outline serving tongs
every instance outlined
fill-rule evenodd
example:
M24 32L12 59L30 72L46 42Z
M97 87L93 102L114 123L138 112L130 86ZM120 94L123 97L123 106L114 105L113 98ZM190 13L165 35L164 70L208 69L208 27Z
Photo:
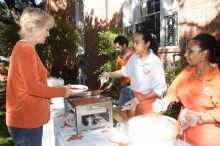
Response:
M98 90L100 94L101 93L105 90L101 90L105 83L108 82L108 78L104 77L101 77L100 80L100 85Z

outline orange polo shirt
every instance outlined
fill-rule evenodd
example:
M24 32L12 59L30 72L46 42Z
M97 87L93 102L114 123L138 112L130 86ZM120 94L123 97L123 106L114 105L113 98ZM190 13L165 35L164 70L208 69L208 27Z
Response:
M135 53L135 50L134 49L130 49L126 56L124 57L119 56L117 59L116 64L116 70L120 70L122 67L126 65L128 60L130 57L131 56ZM130 83L130 79L128 77L124 77L120 79L121 88L122 87L126 86Z
M63 87L47 87L47 76L48 74L46 69L42 63L35 49L31 45L24 41L20 41L16 43L16 44L11 55L8 76L6 94L6 124L9 126L19 128L34 128L39 127L47 123L50 117L49 100L52 97L63 97L66 93L66 89Z
M205 72L204 76L196 76L196 67L189 67L182 71L173 82L169 88L166 97L173 101L181 101L183 107L194 111L199 112L207 113L213 116L216 122L208 124L197 124L196 127L188 128L184 133L184 139L193 146L220 146L220 139L219 141L220 133L220 72L217 64L213 65L209 65Z

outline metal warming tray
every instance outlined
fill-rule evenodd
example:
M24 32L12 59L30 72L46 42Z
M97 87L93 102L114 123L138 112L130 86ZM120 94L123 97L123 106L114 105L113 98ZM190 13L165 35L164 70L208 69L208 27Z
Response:
M110 125L111 126L113 125L112 110L112 102L110 98L99 95L94 96L88 95L89 96L85 96L75 97L76 96L65 98L64 102L65 104L65 112L66 116L69 113L73 113L75 122L76 130L77 134L80 135L83 130L88 130L102 127Z

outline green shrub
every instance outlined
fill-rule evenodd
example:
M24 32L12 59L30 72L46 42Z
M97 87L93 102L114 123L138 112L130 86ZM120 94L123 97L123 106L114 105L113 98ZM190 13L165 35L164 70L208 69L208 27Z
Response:
M188 64L185 58L183 56L181 59L170 64L168 70L167 68L165 72L166 82L168 86L171 85L172 82L176 77Z
M6 82L1 82L0 80L0 91L6 90Z
M188 64L185 58L183 56L181 59L170 64L168 69L165 71L166 77L166 82L168 87L169 87L178 74L185 68ZM169 108L165 114L166 115L174 118L177 119L181 108L182 103L181 105L180 101L179 103L175 103L170 110Z
M0 112L0 146L13 146L12 138L10 137L8 132L7 127L5 123L5 112Z
M0 22L0 54L3 56L10 56L10 55L15 44L19 39L18 33L19 27L15 23L5 24L4 24ZM13 21L12 19L11 21Z
M56 65L59 66L64 66L68 58L72 58L76 63L77 58L79 58L80 53L78 49L79 41L80 37L79 36L79 32L70 22L66 21L62 21L57 18L56 19L56 26L51 29L50 32L50 37L48 37L45 43L37 46L37 50L40 57L45 65L50 64Z
M64 66L68 58L71 58L74 62L75 63L81 57L80 55L82 54L80 48L79 50L80 33L72 23L65 20L61 20L61 19L66 11L62 11L60 15L56 16L55 15L55 20L56 26L51 29L50 32L50 37L48 37L44 45L36 45L37 51L41 59L45 66L51 65L52 64L55 66ZM13 48L15 44L19 39L18 30L19 32L19 27L15 22L11 14L9 9L2 3L0 1L0 54L4 56L10 56Z

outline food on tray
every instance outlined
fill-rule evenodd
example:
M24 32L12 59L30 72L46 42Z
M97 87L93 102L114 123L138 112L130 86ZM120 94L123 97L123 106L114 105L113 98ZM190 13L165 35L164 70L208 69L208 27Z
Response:
M79 92L75 94L68 97L68 98L72 98L70 99L75 98L81 97L79 98L84 97L88 97L97 96L101 95L99 94L100 92L100 90L94 90L92 91L87 91Z
M97 103L109 101L108 100L107 98L92 98L84 97L80 97L78 98L73 99L70 101L72 101L74 105L84 105Z

